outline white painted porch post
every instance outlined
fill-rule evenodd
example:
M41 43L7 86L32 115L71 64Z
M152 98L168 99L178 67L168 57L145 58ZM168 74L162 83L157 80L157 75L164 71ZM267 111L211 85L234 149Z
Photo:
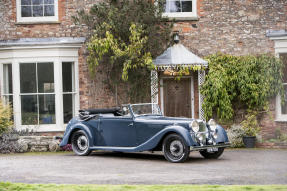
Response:
M204 82L205 78L205 71L203 70L199 70L198 73L198 85L199 101L199 118L203 120L205 120L204 115L204 111L202 107L202 105L204 97L201 95L200 90L201 86Z
M152 70L151 73L151 102L154 103L158 104L158 74L157 70Z

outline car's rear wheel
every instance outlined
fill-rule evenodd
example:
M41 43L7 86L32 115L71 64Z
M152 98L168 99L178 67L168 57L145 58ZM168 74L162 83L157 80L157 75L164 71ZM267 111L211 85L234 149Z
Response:
M189 156L190 150L189 146L186 143L184 139L180 136L176 134L170 134L164 139L163 144L163 148L162 148L165 158L169 161L174 163L178 163L186 161Z
M90 154L91 152L91 150L89 148L89 140L87 134L82 130L78 130L72 134L71 142L72 144L72 148L75 154L82 156L86 156Z
M224 150L224 148L218 148L218 151L210 152L206 151L208 150L203 150L199 151L202 156L207 159L215 159L219 158L222 154Z

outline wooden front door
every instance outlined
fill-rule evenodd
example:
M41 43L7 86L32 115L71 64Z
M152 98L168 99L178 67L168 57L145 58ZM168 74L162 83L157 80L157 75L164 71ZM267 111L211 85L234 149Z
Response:
M171 78L169 79L163 79L163 91L164 113L166 116L179 117L188 117L190 118L192 114L191 109L192 109L191 100L191 78L182 78L178 81Z

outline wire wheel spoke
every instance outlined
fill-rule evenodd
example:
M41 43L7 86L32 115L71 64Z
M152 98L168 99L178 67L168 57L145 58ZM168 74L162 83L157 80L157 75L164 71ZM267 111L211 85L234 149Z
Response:
M87 145L88 141L86 137L87 136L82 135L78 137L77 140L77 146L79 149L79 150L83 151L87 149L88 145L88 143Z
M182 156L183 152L184 153L183 145L179 140L175 140L170 143L170 147L169 147L171 155L175 157L179 157Z

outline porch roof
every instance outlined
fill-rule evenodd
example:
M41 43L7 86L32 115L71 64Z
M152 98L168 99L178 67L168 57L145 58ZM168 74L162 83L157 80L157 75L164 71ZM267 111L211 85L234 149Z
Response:
M176 68L180 66L194 66L194 65L198 66L202 66L206 67L208 66L208 62L202 59L190 51L184 46L181 44L175 44L166 50L165 50L163 54L159 56L154 60L154 64L158 67L163 68Z

